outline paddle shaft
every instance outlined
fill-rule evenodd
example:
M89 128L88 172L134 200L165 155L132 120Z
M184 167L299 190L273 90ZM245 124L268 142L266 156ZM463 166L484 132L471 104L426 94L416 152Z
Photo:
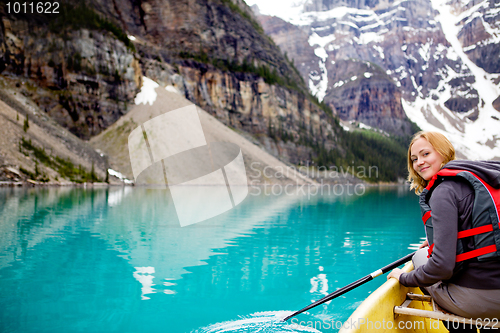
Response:
M298 311L286 317L281 321L286 321L291 318L301 313L317 306L328 301L338 297L370 281L376 277L385 273L399 266L404 263L408 262L413 256L416 252L413 252L398 260L360 279L345 286L326 296Z

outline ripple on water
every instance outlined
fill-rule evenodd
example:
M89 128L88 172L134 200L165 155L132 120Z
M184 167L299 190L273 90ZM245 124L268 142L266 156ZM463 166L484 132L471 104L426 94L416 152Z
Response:
M299 325L288 321L283 323L282 319L294 312L292 311L269 311L267 312L257 312L246 316L242 316L237 320L218 323L197 330L191 333L205 333L240 332L271 333L305 332L311 332L322 333L314 328Z

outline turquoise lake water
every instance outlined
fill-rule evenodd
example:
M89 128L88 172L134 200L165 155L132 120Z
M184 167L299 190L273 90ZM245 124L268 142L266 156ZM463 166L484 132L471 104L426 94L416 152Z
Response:
M180 228L173 201L166 189L127 188L92 189L68 188L33 189L0 189L0 332L159 332L163 333L204 332L303 332L298 324L314 323L316 329L308 331L335 332L331 327L346 320L352 312L368 295L386 280L384 275L340 297L296 317L295 322L279 323L280 318L411 252L410 248L423 240L424 232L419 215L418 198L405 187L367 188L363 195L269 195L253 192L236 208L209 220Z

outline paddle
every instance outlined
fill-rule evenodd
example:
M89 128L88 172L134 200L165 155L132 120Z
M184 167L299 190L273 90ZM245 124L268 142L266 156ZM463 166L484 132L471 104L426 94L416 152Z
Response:
M413 256L416 252L413 252L398 260L368 275L339 289L304 308L282 319L282 321L286 321L291 318L301 313L317 306L332 299L336 298L351 290L356 288L370 281L376 277L381 275L399 266L404 263L408 262Z

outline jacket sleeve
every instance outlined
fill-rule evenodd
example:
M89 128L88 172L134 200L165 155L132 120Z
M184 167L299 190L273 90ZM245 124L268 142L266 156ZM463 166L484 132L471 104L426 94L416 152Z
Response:
M451 278L455 267L458 225L458 201L452 181L445 181L435 188L429 202L431 209L432 222L434 230L434 247L432 255L425 265L419 267L411 272L400 275L400 283L406 286L415 287L424 287L432 285L442 280L447 280Z

